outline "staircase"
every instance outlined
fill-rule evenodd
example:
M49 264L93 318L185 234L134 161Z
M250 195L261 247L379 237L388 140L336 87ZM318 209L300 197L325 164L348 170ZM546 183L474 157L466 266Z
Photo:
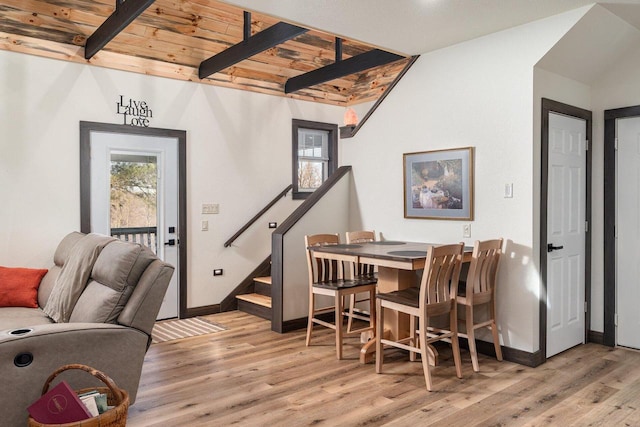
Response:
M271 295L271 276L264 276L262 277L254 277L253 282L254 292L240 295L236 295L239 310L271 321L272 314Z

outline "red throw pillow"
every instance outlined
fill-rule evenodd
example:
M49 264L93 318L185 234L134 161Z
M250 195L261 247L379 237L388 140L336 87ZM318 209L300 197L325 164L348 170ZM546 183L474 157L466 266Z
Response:
M0 266L0 307L21 307L38 308L37 291L41 281L48 269L13 268L5 267Z

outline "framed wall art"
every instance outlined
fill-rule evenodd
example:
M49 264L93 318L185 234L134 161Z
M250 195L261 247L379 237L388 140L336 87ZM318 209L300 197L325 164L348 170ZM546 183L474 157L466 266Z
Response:
M403 154L404 186L404 218L467 220L473 220L473 146L464 148L408 153Z

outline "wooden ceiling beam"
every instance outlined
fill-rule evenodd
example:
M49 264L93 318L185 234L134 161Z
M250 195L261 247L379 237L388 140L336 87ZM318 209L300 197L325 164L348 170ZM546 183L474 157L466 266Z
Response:
M377 49L375 49L334 63L292 78L288 79L285 85L285 93L288 94L312 86L382 65L404 59L406 57Z
M280 22L266 29L219 53L203 61L199 67L199 78L202 79L231 66L239 62L284 42L308 31L307 29L286 23Z
M149 7L156 0L116 0L116 9L96 30L87 40L85 46L85 59L89 59L92 57L125 28L137 17Z

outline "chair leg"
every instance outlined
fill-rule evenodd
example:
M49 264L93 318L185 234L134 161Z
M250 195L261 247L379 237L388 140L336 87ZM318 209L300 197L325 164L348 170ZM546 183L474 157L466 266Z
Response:
M469 305L465 306L466 326L466 331L468 340L468 344L472 362L473 370L475 372L479 372L479 365L477 352L475 338L475 334L473 316L473 307Z
M495 320L493 320L490 327L492 331L493 338L495 351L496 353L496 357L498 361L502 361L503 359L497 328L497 324L496 324Z
M377 300L376 305L376 332L375 336L376 344L376 373L382 373L382 367L384 359L384 351L383 347L382 342L384 323L384 309L381 304L381 300Z
M336 292L335 301L335 319L336 351L337 359L340 360L342 359L342 352L343 330L343 308L344 310L343 301L343 296Z
M309 307L308 322L306 338L306 346L309 346L311 342L311 336L313 328L313 322L315 302L314 293L312 292L309 297Z
M418 341L416 322L416 316L410 315L410 328L409 332L411 337L410 345L414 347L419 347L420 345ZM417 358L416 352L410 351L409 354L409 359L411 362L415 362Z
M426 316L420 316L419 321L419 327L420 331L419 338L420 346L421 358L427 390L430 391L432 390L432 384L430 372L429 353L427 343L427 325Z
M450 312L450 329L452 333L451 339L453 356L456 369L456 374L458 378L462 378L462 366L460 352L458 332L457 317L457 313L455 309ZM454 303L453 303L455 308L455 301Z
M347 327L347 333L351 333L353 329L353 315L355 307L356 294L348 295L349 299L349 311Z
M490 328L492 332L494 344L496 355L497 361L502 361L503 359L500 343L497 327L496 320L496 315L495 298L491 304L490 313L492 321Z

